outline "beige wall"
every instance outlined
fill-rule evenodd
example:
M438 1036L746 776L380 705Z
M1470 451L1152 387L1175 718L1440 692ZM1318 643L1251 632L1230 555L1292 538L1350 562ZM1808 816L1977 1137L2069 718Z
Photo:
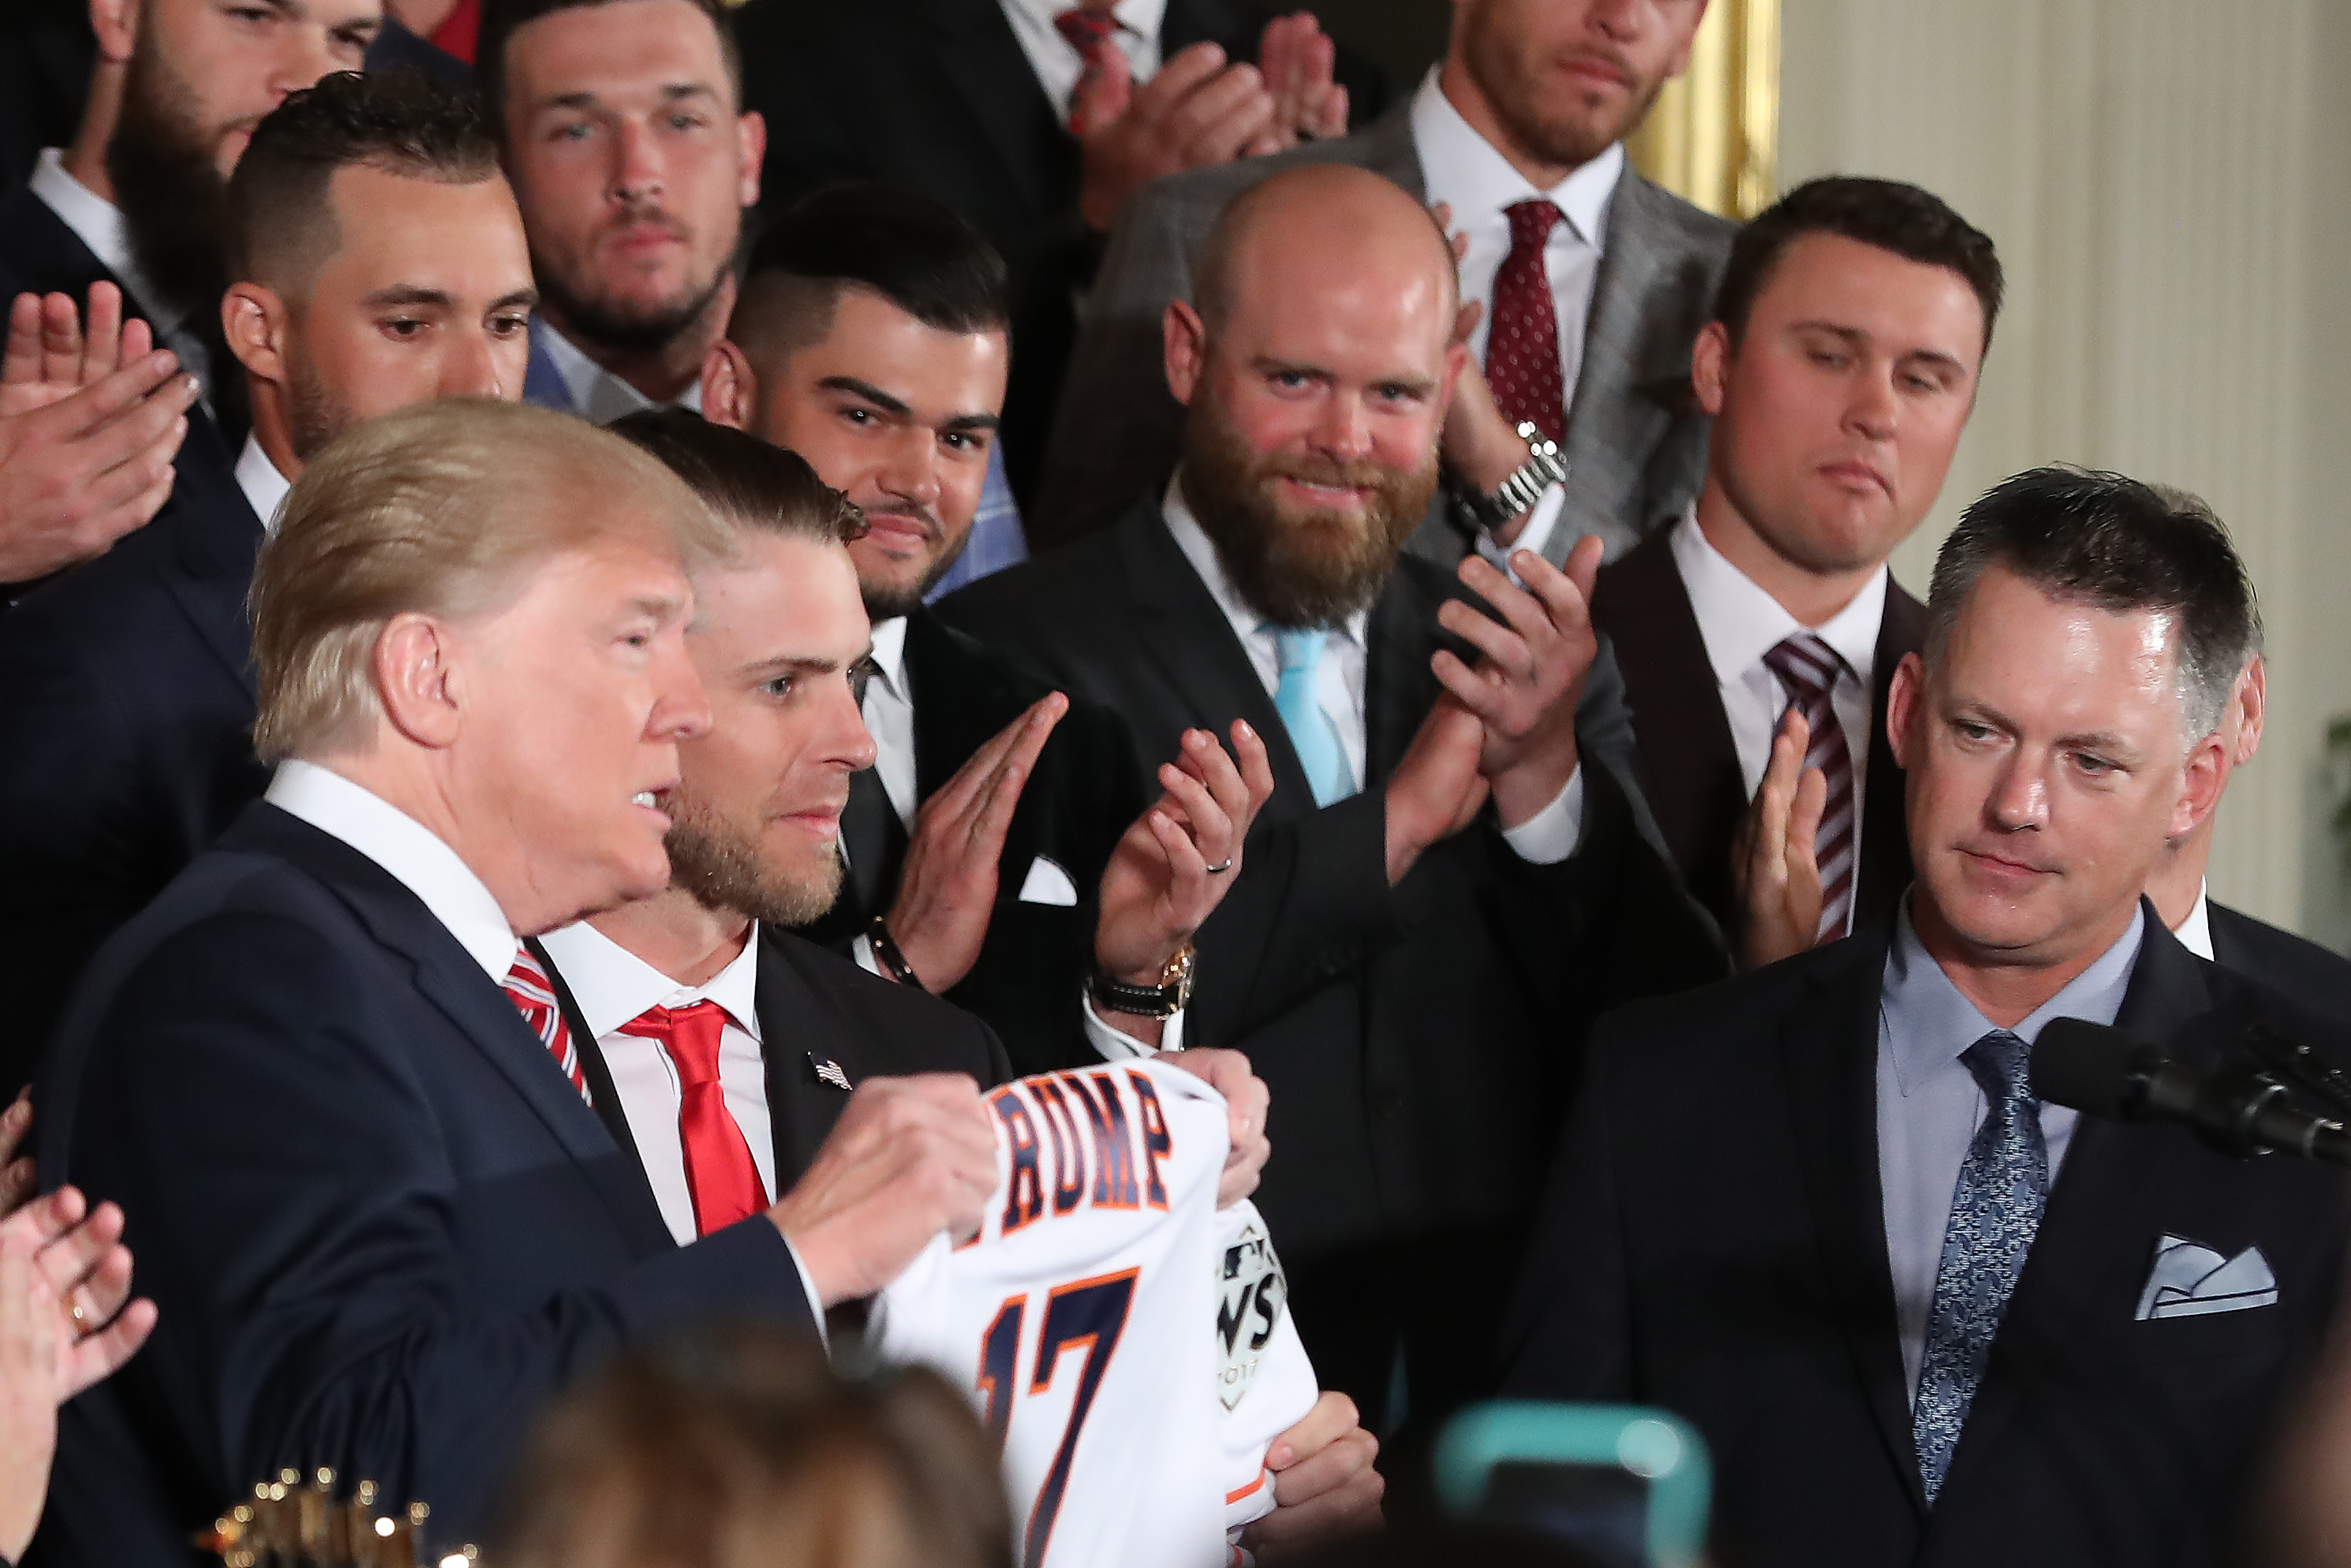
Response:
M1995 237L2011 287L1974 420L1934 517L1896 559L1896 576L1922 590L1934 549L1964 502L2003 475L2045 461L2078 462L2178 484L2205 495L2231 525L2261 591L2272 640L2271 716L2262 755L2236 779L2225 805L2212 873L2215 896L2340 946L2351 934L2341 859L2324 826L2323 729L2351 703L2351 5L2322 0L1784 0L1780 180L1844 171L1910 179L1935 190Z

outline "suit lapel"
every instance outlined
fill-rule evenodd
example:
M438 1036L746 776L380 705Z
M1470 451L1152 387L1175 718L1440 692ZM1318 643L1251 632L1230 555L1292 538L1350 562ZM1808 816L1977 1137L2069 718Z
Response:
M904 662L913 707L918 800L926 800L947 783L961 766L1020 714L1025 706L962 646L960 637L925 607L908 615Z
M775 1162L777 1197L799 1180L831 1129L850 1094L820 1074L825 1068L834 1068L853 1085L872 1071L855 1030L841 1019L835 1005L809 982L783 945L762 925L756 987Z
M1048 171L1074 171L1077 158L1076 143L1063 127L1000 6L990 0L917 0L914 47L928 47L936 68L972 114L982 134L998 147L999 165L1037 213L1050 212L1060 181L1048 184Z
M1864 843L1855 903L1856 922L1886 917L1914 873L1907 839L1904 774L1895 761L1886 734L1890 680L1904 657L1923 648L1926 610L1917 599L1889 580L1876 650L1863 802Z
M1677 258L1658 244L1651 207L1663 194L1628 167L1620 177L1607 220L1605 245L1597 268L1579 374L1568 416L1563 453L1572 469L1611 473L1642 463L1655 444L1656 429L1689 400L1689 342L1672 329L1680 312L1656 310L1652 297L1674 287ZM1627 517L1622 523L1645 534L1658 518ZM1614 478L1598 494L1617 494L1628 487Z
M248 695L257 700L246 601L264 531L263 521L255 516L228 459L217 450L210 433L192 426L178 459L179 476L174 486L185 485L186 503L174 499L175 510L170 523L175 533L177 575L167 578L167 586L199 635Z
M1779 1042L1818 1245L1821 1286L1848 1348L1861 1391L1880 1429L1887 1458L1916 1508L1926 1510L1912 1435L1886 1244L1876 1127L1877 1033L1886 932L1875 928L1843 944L1842 963L1809 977L1814 991L1808 1004L1794 1009Z
M537 937L527 939L524 945L548 976L586 1077L591 1106L614 1141L642 1173L643 1160L599 1040L581 1011L564 975Z
M1408 564L1400 560L1374 605L1366 624L1367 659L1364 703L1365 752L1365 789L1377 787L1393 774L1441 689L1430 666L1437 603L1422 591ZM1451 642L1456 653L1475 663L1475 652Z

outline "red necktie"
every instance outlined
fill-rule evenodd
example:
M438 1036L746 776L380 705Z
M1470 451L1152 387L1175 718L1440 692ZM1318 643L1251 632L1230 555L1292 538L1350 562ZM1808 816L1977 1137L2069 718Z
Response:
M1804 716L1810 734L1804 766L1821 770L1826 784L1824 804L1815 837L1816 865L1822 881L1823 904L1815 942L1844 936L1849 925L1850 900L1855 873L1854 775L1847 739L1834 711L1832 694L1844 663L1819 636L1801 631L1782 641L1764 655L1764 662L1790 695L1790 704Z
M503 988L584 1102L591 1103L581 1062L547 973L527 948L520 948Z
M1486 375L1501 413L1513 424L1531 421L1552 441L1564 440L1565 398L1555 302L1544 262L1550 234L1563 214L1549 199L1520 201L1504 210L1511 229L1511 246L1496 275L1490 300Z
M686 1178L699 1235L705 1235L761 1212L768 1203L758 1171L744 1135L726 1105L717 1067L726 1015L716 1003L705 1000L675 1009L654 1006L617 1031L660 1042L676 1067L681 1085L679 1125Z
M1109 11L1081 5L1059 14L1054 19L1054 26L1083 61L1084 76L1090 77L1099 70L1105 50L1113 47L1112 39L1119 24Z

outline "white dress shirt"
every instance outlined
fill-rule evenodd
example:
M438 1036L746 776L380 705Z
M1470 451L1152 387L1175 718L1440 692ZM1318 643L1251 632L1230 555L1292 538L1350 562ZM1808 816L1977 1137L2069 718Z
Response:
M573 405L571 412L598 424L606 424L634 412L664 406L682 407L701 413L702 392L699 379L691 383L683 396L669 404L657 403L624 380L599 365L550 324L534 317L532 324L536 338L564 385Z
M2199 894L2188 915L2172 934L2189 952L2209 962L2215 962L2210 920L2209 882L2199 882Z
M1280 681L1279 629L1244 601L1226 574L1214 546L1182 495L1180 470L1168 487L1162 510L1169 532L1224 614L1271 698L1278 691ZM1324 714L1335 729L1356 790L1364 789L1366 775L1367 610L1352 613L1343 626L1331 629L1317 672L1317 693ZM1582 826L1583 780L1580 764L1558 797L1523 823L1502 833L1517 854L1532 863L1550 864L1567 859L1575 851Z
M1082 68L1081 57L1053 24L1057 16L1075 8L1075 0L999 0L1005 16L1057 114L1065 123ZM1161 64L1160 37L1166 0L1118 0L1111 11L1117 26L1111 36L1126 58L1134 81L1139 85L1155 76Z
M675 1064L660 1042L620 1030L656 1005L679 1009L707 999L726 1011L717 1065L726 1106L744 1135L769 1202L778 1197L766 1073L756 998L759 944L755 936L735 959L702 987L683 987L584 921L547 934L541 939L598 1044L664 1222L681 1246L699 1234L687 1179L680 1124L683 1087Z
M1698 526L1694 506L1676 526L1668 543L1700 632L1739 760L1747 796L1751 801L1768 768L1773 737L1791 700L1788 693L1762 659L1787 636L1809 629L1836 652L1845 664L1831 691L1831 702L1848 747L1855 795L1854 864L1858 867L1866 824L1864 810L1871 746L1871 691L1889 573L1883 565L1836 614L1817 627L1808 628L1713 547ZM1849 881L1846 901L1848 910L1860 879Z
M282 475L255 436L250 434L235 469L235 477L267 537L275 534L285 497L292 483Z
M120 210L110 201L94 193L65 169L61 148L43 149L28 183L34 193L41 198L131 296L129 302L148 318L160 341L178 357L182 368L194 376L209 406L211 385L209 353L197 335L183 329L181 318L162 308L158 293L139 269ZM87 309L87 300L76 300L78 308Z

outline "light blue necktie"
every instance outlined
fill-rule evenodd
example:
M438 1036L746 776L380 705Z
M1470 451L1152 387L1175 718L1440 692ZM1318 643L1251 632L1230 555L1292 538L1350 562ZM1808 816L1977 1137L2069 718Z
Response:
M2008 1303L2042 1218L2048 1187L2048 1158L2036 1101L2028 1088L2029 1047L2020 1037L2005 1030L1989 1032L1960 1057L1986 1097L1989 1108L1960 1167L1931 1301L1913 1416L1914 1440L1927 1499L1932 1504L1941 1486Z
M1326 806L1355 793L1353 774L1333 724L1319 700L1317 676L1329 633L1321 629L1277 629L1280 667L1275 704L1319 806Z

